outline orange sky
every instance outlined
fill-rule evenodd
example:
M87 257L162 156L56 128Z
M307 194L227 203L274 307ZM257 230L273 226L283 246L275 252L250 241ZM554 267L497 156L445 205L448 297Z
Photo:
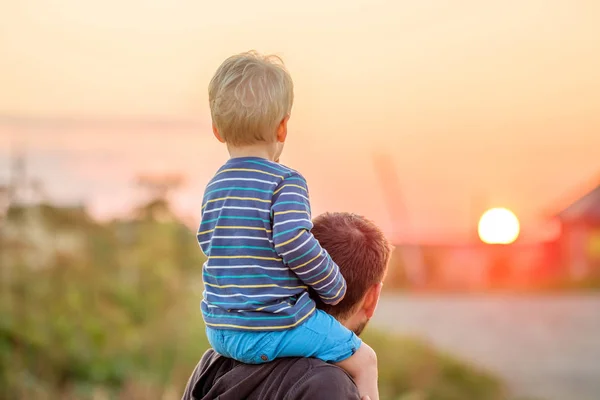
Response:
M315 214L326 210L347 210L366 214L392 233L382 191L372 166L372 154L385 152L394 158L409 219L396 229L408 240L457 241L465 239L473 222L470 213L474 196L487 206L508 206L521 218L525 235L540 238L540 219L557 200L577 190L600 172L600 13L600 3L591 0L501 1L311 1L295 2L267 1L204 2L196 0L58 1L24 0L0 3L0 115L42 122L45 117L79 119L76 125L14 123L0 116L0 181L5 178L10 136L27 143L34 173L46 179L50 195L61 200L86 199L97 212L104 215L125 209L134 199L130 183L135 172L150 170L186 170L190 175L189 186L177 198L181 211L196 216L203 186L227 154L210 136L206 86L213 72L226 56L252 48L282 55L294 79L297 91L284 162L300 170L308 179ZM113 120L122 119L167 119L175 125L153 127L122 124L96 126L91 119Z

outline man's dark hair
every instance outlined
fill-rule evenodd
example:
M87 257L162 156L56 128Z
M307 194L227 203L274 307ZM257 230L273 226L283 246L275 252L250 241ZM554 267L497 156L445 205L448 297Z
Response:
M346 318L354 312L354 308L364 296L370 287L383 281L391 253L391 247L384 234L374 223L359 215L348 213L335 212L322 214L314 219L312 233L337 264L347 283L347 291L343 300L336 306L327 305L318 300L318 296L311 292L311 297L316 301L317 307L337 318Z

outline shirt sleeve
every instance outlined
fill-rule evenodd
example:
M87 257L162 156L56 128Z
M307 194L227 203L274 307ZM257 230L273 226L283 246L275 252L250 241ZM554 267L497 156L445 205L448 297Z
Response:
M336 367L329 365L313 369L290 390L289 394L285 400L345 400L354 399L359 400L360 398L357 387L349 376L343 371Z
M336 304L343 299L346 291L346 282L337 266L310 231L312 229L311 212L307 186L303 177L296 173L284 179L274 191L271 213L273 225L273 241L276 252L298 277L303 282L314 290L322 301L327 304Z

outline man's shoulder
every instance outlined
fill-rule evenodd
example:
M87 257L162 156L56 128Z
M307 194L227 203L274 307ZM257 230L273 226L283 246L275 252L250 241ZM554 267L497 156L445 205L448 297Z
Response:
M334 365L312 358L292 358L290 359L281 359L289 362L293 362L304 368L304 372L300 378L291 389L289 399L358 399L359 395L355 384L351 377L342 369Z
M237 394L244 393L245 397L258 399L317 400L358 399L359 397L355 384L345 371L335 366L314 358L285 358L277 359L269 363L257 365L246 365L220 356L212 350L208 350L192 375L184 399L205 398L198 393L209 393L215 395L233 391ZM190 396L194 392L195 396Z
M286 358L277 359L273 362L282 364L293 365L297 368L309 373L309 375L316 374L325 374L353 382L350 376L341 368L334 365L315 358L292 357Z
M292 400L333 400L360 399L354 380L343 369L315 358L293 358L281 358L259 366L271 371L264 383L267 386L278 386L277 391L269 391L273 395L268 398ZM247 366L252 368L257 366Z

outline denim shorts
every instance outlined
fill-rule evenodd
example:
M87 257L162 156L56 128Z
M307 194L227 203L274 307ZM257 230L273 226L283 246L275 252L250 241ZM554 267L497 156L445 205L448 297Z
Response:
M289 357L308 357L317 358L326 362L337 363L350 357L357 351L362 342L359 338L330 315L320 310L315 310L314 314L303 323L295 328L281 331L249 331L216 329L207 327L206 331L209 342L215 351L224 356L249 364L259 364L271 361L276 358Z

